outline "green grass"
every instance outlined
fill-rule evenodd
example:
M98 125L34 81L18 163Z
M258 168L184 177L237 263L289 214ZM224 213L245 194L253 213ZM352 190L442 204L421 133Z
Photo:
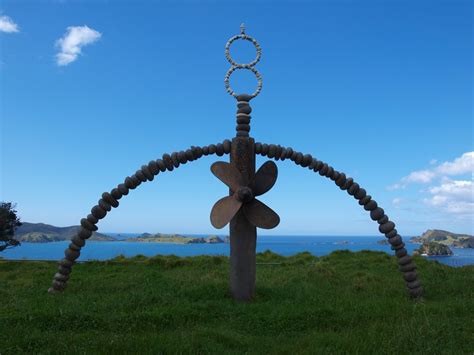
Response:
M75 265L65 293L53 295L46 293L57 265L51 262L16 262L0 261L0 295L2 302L0 309L0 354L39 353L136 353L200 353L233 354L247 353L268 354L320 353L399 354L474 354L474 266L455 268L415 257L426 294L422 300L414 301L408 298L402 276L397 268L396 259L382 252L364 251L353 253L342 249L320 259L305 252L292 257L284 257L268 252L258 254L257 263L282 263L257 265L257 284L255 300L250 304L234 302L228 293L228 258L211 256L186 258L160 256L151 258L140 256L130 259L119 257L112 261L83 263Z

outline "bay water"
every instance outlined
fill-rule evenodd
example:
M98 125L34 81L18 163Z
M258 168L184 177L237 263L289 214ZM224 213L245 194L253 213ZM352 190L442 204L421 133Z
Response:
M273 236L266 235L257 237L257 252L262 252L268 250L281 255L288 256L303 252L309 252L317 257L329 254L333 251L346 249L355 252L361 250L374 250L386 252L390 255L395 255L388 245L381 245L376 242L385 239L379 236ZM113 258L121 254L130 257L140 254L147 256L162 255L192 256L201 255L222 255L229 256L231 246L227 243L211 244L188 244L154 243L115 241L108 242L98 241L87 241L86 246L82 248L78 262L92 260L105 260ZM61 260L64 256L64 251L70 242L65 242L37 243L23 243L17 247L3 251L0 255L1 258L11 260ZM453 256L436 256L427 257L425 258L455 267L466 265L474 265L474 249L451 248L454 254ZM121 239L137 236L139 234L121 233L103 233ZM414 250L418 248L419 244L411 243L405 238L406 247L410 256ZM209 235L191 235L195 237L206 237ZM223 240L225 236L220 236Z

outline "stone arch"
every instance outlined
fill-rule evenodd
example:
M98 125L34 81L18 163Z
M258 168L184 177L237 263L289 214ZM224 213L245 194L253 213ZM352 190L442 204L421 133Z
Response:
M193 146L185 151L175 152L171 154L163 154L161 159L153 160L143 166L132 175L125 178L124 182L120 184L109 192L104 192L97 205L93 206L89 215L81 220L81 227L65 251L65 257L59 263L58 271L54 276L52 285L47 291L51 293L59 292L64 290L76 259L80 256L80 251L91 234L98 229L96 225L100 219L103 219L112 208L116 208L119 204L118 200L137 187L143 182L151 181L161 172L171 171L183 164L211 154L222 156L231 152L231 142L227 139L221 143L200 147ZM320 175L330 179L342 190L353 196L364 209L370 213L370 218L379 224L379 230L388 240L398 260L399 268L403 275L409 295L414 298L420 297L423 293L423 288L416 272L416 265L408 254L401 236L397 232L395 225L371 196L351 178L346 176L343 172L336 171L333 167L324 162L314 158L310 155L295 151L290 147L284 147L279 145L256 142L255 147L255 153L276 160L282 160L289 159L297 165L312 170Z
M364 209L370 213L370 218L379 224L378 228L380 233L384 234L391 246L391 249L395 251L395 255L398 259L399 269L403 276L409 295L414 298L422 297L423 291L421 283L416 272L416 265L405 248L405 244L395 228L395 223L391 221L384 211L371 196L367 194L366 190L363 188L351 178L346 176L343 172L338 171L328 164L311 156L294 150L290 147L284 147L280 145L268 144L257 142L255 145L255 153L265 157L271 158L277 160L282 160L289 159L297 165L319 173L320 175L330 179L342 190L353 196Z
M58 270L53 279L52 285L47 292L54 293L59 292L64 290L69 279L75 261L80 255L81 248L85 246L87 240L92 234L92 232L98 230L97 224L99 220L103 219L111 209L119 207L119 200L124 196L128 195L129 191L135 189L142 183L153 180L156 175L168 171L172 171L177 168L182 164L196 160L204 156L215 154L219 156L230 153L231 145L231 140L225 140L221 143L204 146L192 146L188 149L184 151L174 152L170 154L163 154L161 159L153 160L139 169L133 174L125 178L123 183L119 184L109 192L104 192L96 205L92 207L91 212L86 218L82 218L80 222L80 228L77 234L71 238L71 242L68 247L64 252L65 256L59 263Z

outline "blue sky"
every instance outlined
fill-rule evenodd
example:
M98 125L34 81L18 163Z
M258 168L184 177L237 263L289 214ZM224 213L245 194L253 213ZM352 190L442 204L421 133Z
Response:
M262 47L262 59L256 67L263 76L263 91L252 102L252 135L257 141L284 145L312 155L351 176L376 199L396 225L401 235L418 235L430 227L473 234L473 215L472 8L471 1L332 1L296 2L197 2L3 1L0 6L1 200L16 202L22 220L63 226L78 224L100 197L145 163L177 150L220 142L235 135L235 100L225 92L223 78L230 66L224 55L225 42L240 31L240 23L246 23L246 33L256 38ZM228 233L212 227L208 217L213 204L228 191L210 172L210 164L227 157L210 156L185 165L137 188L120 201L120 206L99 223L99 230L109 232ZM319 175L286 161L279 163L278 183L260 199L276 211L282 220L279 227L261 234L378 235L378 227L353 198ZM253 92L256 82L250 72L237 71L230 81L237 92ZM255 53L250 43L235 42L230 52L240 63L252 60ZM266 160L258 158L258 167Z

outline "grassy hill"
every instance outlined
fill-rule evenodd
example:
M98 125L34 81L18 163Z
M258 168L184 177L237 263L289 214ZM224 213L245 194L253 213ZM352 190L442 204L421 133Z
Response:
M442 244L449 246L461 248L474 248L474 236L465 234L458 234L443 230L438 230L428 230L423 233L420 237L412 237L409 241L416 243L427 243L434 242Z
M320 258L304 253L291 257L282 257L269 252L258 254L256 299L250 304L234 303L228 292L228 258L212 256L180 258L174 256L138 257L127 259L120 257L110 261L80 263L75 266L65 293L52 295L46 292L56 269L56 262L22 262L0 261L0 284L2 337L0 354L39 353L141 353L292 354L337 353L379 354L473 354L474 345L474 266L456 268L414 257L425 291L424 299L414 302L407 297L402 276L397 269L396 259L383 252L363 251L355 253L342 250Z
M43 243L50 242L69 240L78 232L80 226L58 227L42 223L33 223L23 222L22 226L18 227L15 232L15 239L21 242ZM114 238L94 231L89 240L112 241L117 240Z

